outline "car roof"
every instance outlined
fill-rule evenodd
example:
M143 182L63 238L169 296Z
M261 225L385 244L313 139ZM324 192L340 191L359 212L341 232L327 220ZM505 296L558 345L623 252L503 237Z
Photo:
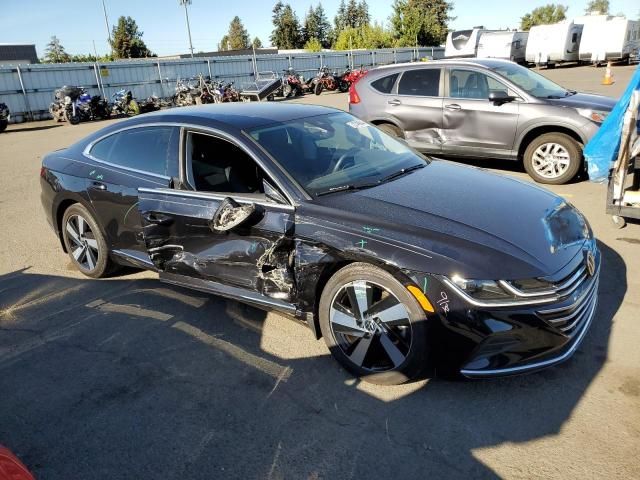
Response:
M426 66L452 65L469 66L477 66L491 69L503 65L513 63L508 60L489 58L452 58L450 59L441 59L424 62L410 62L386 65L375 68L375 71L379 70L411 68L423 68Z
M156 111L134 118L141 123L170 122L220 127L225 126L241 130L303 118L331 113L342 112L339 110L322 106L273 102L244 102L203 105Z

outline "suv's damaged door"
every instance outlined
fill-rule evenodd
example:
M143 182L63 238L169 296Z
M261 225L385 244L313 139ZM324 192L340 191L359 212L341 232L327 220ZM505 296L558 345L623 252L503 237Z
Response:
M139 189L139 207L142 218L144 239L150 258L161 273L161 277L178 283L189 284L189 278L208 281L249 290L288 302L293 292L292 261L293 207L265 201L263 195L256 195L255 201L250 195L231 197L210 193L163 189Z

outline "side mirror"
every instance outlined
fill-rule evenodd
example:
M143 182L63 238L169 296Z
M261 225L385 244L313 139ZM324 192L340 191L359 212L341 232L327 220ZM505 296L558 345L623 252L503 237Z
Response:
M255 204L251 203L251 204L240 205L232 199L228 197L223 200L210 221L209 224L210 229L215 232L222 232L230 230L244 223L252 216L256 213L257 208Z
M503 91L499 91L490 93L488 99L493 103L499 105L517 100L515 96L508 95L508 93Z

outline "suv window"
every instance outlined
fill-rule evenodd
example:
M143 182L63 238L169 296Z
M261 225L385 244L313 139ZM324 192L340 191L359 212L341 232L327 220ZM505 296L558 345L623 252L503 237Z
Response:
M150 173L167 176L178 176L174 170L177 163L177 149L172 148L172 145L177 145L178 131L177 127L147 127L145 128L135 128L116 133L98 142L92 147L90 154L99 160L124 167ZM172 155L174 151L176 155Z
M399 73L394 73L396 74L389 75L376 80L371 83L371 86L376 90L382 93L389 94L392 90L397 78L399 75Z
M450 97L455 98L482 99L488 99L490 93L502 92L507 93L509 89L504 85L493 78L481 72L470 70L452 69L450 72L450 81L449 83Z
M401 77L398 89L398 95L425 96L437 97L439 94L439 88L441 69L437 68L431 68L427 69L414 69L405 71Z

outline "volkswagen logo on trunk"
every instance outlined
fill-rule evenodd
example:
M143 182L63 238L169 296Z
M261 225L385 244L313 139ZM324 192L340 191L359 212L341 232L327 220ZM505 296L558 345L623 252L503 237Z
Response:
M593 276L595 273L596 266L594 254L591 251L587 251L585 257L585 262L587 271L589 275L589 276Z

